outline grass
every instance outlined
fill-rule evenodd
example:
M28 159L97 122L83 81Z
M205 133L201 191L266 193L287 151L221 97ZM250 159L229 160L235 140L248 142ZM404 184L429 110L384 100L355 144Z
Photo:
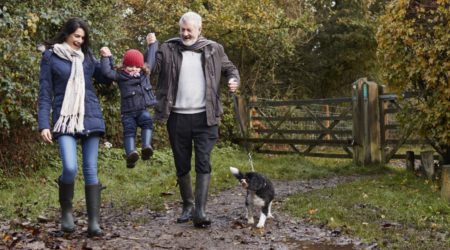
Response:
M290 180L324 178L341 175L362 175L361 179L355 182L342 184L337 187L314 191L289 197L283 204L285 210L294 216L302 218L312 223L323 225L360 238L368 242L377 242L381 247L404 249L439 249L450 248L449 234L450 222L450 204L440 200L436 183L419 178L397 168L379 166L357 167L350 160L315 158L307 158L296 155L276 156L253 154L253 161L255 170L263 173L273 179ZM144 207L154 210L163 210L166 202L179 200L178 188L176 184L175 169L170 149L157 149L150 162L139 161L134 169L126 169L122 149L114 148L101 148L99 156L99 179L107 187L102 194L102 203L112 205L115 210L126 212ZM59 209L56 179L60 174L60 163L56 151L54 157L48 160L48 166L30 175L22 175L12 178L2 178L0 185L0 219L25 219L33 221L40 215L52 218L58 215ZM217 145L212 154L212 164L213 168L210 188L211 192L217 192L239 184L229 172L229 166L234 166L243 171L251 171L246 151L234 147ZM80 168L76 181L75 211L85 212L83 180Z
M109 149L102 147L99 154L99 179L106 188L102 193L102 199L104 203L111 204L115 209L126 211L135 208L145 207L155 210L163 210L165 201L179 200L178 189L176 185L175 169L170 149L157 149L151 160L147 162L139 161L134 169L126 169L122 149L114 148ZM0 193L0 216L4 219L24 218L30 220L35 220L40 214L48 217L55 216L59 210L57 179L61 172L61 164L56 150L54 156L48 160L48 166L30 175L22 175L12 178L2 178ZM283 179L287 180L300 179L323 178L328 176L370 172L372 168L355 168L349 160L344 161L340 160L307 159L299 156L293 156L274 157L254 154L253 159L255 169L274 179ZM251 171L246 152L232 146L223 146L217 145L212 154L212 164L213 168L210 189L214 193L239 184L229 172L229 166L234 166L244 171ZM80 167L76 180L74 201L76 210L85 211L84 190L82 172Z
M387 174L366 178L350 183L340 185L336 188L319 190L304 194L298 194L290 198L284 205L284 209L294 215L316 224L324 225L361 238L368 242L377 242L379 246L391 249L450 249L449 229L450 225L450 204L440 199L438 186L433 182L417 177L400 169L391 169Z

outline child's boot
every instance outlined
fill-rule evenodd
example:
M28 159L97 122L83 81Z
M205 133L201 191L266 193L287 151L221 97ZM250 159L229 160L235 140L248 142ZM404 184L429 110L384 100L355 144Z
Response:
M153 149L151 146L152 129L142 129L141 133L142 143L142 160L149 160L150 158L153 154Z
M126 155L126 164L127 168L134 168L136 163L139 158L138 152L136 151L135 144L135 138L133 137L125 137L124 140L124 144Z

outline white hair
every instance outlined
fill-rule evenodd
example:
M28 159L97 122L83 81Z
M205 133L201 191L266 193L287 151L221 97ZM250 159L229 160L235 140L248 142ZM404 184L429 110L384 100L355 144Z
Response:
M201 28L202 26L202 17L198 14L194 12L190 11L182 15L182 16L179 21L179 24L181 28L182 24L187 22L192 21L195 27L197 28Z

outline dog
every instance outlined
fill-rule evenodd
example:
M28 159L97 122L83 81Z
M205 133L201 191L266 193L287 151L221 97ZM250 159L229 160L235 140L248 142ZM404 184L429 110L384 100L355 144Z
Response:
M266 218L273 218L271 211L272 202L275 196L275 191L273 185L269 179L260 173L254 172L241 173L238 168L230 167L231 173L239 180L241 184L247 191L245 204L246 206L246 218L248 224L254 224L253 211L254 206L258 207L261 211L259 220L256 226L258 228L263 228L265 224Z

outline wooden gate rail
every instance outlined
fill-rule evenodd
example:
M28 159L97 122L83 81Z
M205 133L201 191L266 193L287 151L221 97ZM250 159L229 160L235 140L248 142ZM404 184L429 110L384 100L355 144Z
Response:
M383 86L379 86L379 93L380 121L381 145L384 151L384 162L388 162L392 159L404 159L405 155L401 154L397 154L398 150L404 145L421 145L430 144L439 154L440 149L434 141L426 137L419 139L409 139L413 133L414 129L411 127L407 129L402 128L400 138L392 139L386 139L386 131L396 131L398 132L401 127L398 123L386 124L387 117L386 116L390 114L394 115L402 109L398 101L398 96L395 94L385 94ZM420 155L416 154L414 158L420 159ZM439 158L436 154L433 158ZM414 112L413 110L410 112Z
M390 159L404 159L405 155L401 154L397 154L398 150L404 145L423 145L428 144L432 146L437 152L442 154L440 147L434 141L427 137L421 138L409 139L414 131L414 127L405 128L396 123L390 124L386 124L386 116L390 114L395 114L399 112L402 108L398 101L398 96L395 94L385 94L383 86L379 86L379 93L380 117L381 115L380 121L382 144L383 147L386 152L385 153L384 162L389 162ZM400 138L392 139L386 139L386 131L399 131L399 129L402 129ZM414 158L420 159L420 155L416 154ZM433 158L439 158L436 154ZM410 98L408 96L404 96L406 98ZM412 109L411 112L415 112Z
M341 158L352 158L351 140L340 140L338 136L352 136L352 129L337 130L336 127L341 121L352 121L351 111L351 96L344 98L319 99L309 100L273 101L251 101L247 103L248 110L254 110L254 115L249 115L250 124L257 122L264 124L265 128L254 128L247 138L240 139L257 146L254 149L258 152L262 153L279 154L296 153L307 156ZM317 104L322 105L327 105L350 104L340 115L315 115L308 106ZM313 122L319 129L309 129L281 128L288 121L293 123L304 122ZM344 149L345 154L310 152L318 146L335 147L340 147ZM287 107L282 114L268 115L262 110L263 108ZM266 145L288 145L292 150L272 150L262 149ZM317 136L317 139L299 139L287 138L288 135L312 135ZM304 111L303 116L295 116L294 112L299 110ZM322 121L331 121L327 128ZM322 139L328 135L333 139ZM256 134L263 137L251 137ZM299 146L306 146L301 150ZM273 138L275 136L280 138Z
M353 131L349 129L345 130L333 130L329 129L317 130L297 130L281 129L275 130L277 131L270 129L254 129L255 132L260 133L272 133L274 132L286 134L326 134L345 135L351 135Z
M290 117L294 109L291 107L284 115L284 119L280 119L277 124L274 125L273 123L269 121L267 124L271 127L274 132L268 134L265 138L269 138L276 133L276 134L280 135L283 139L286 139L285 135L277 132L278 129L286 119ZM292 143L285 143L288 144L295 152L300 153L300 150ZM256 109L259 114L265 117L267 117L267 115L263 113L260 109ZM264 144L261 145L256 148L258 151Z
M386 94L382 86L363 78L352 83L352 97L321 99L277 101L267 100L262 101L252 100L247 103L243 100L239 100L239 117L246 124L241 141L251 144L257 152L275 154L297 153L305 156L339 158L353 158L354 162L359 165L378 163L387 163L391 159L405 158L405 156L397 153L403 145L419 145L430 144L438 153L443 154L442 150L437 143L428 137L418 138L413 133L414 129L411 127L407 129L401 127L395 120L390 124L388 120L389 116L393 116L402 109L400 105L396 94ZM312 110L313 105L325 105L326 113L317 114ZM328 114L328 105L333 105L341 108L338 114ZM387 136L390 131L398 132L398 136L391 138ZM332 148L332 151L320 152L322 147ZM265 108L273 110L266 112ZM337 152L337 150L344 151L344 153ZM414 157L421 157L417 153ZM342 126L343 122L347 127ZM310 125L315 127L306 127Z
M351 97L344 97L342 98L338 98L320 99L300 100L278 101L252 101L248 102L247 107L250 108L254 108L272 106L270 107L285 106L298 106L314 104L332 104L351 103L352 99Z

